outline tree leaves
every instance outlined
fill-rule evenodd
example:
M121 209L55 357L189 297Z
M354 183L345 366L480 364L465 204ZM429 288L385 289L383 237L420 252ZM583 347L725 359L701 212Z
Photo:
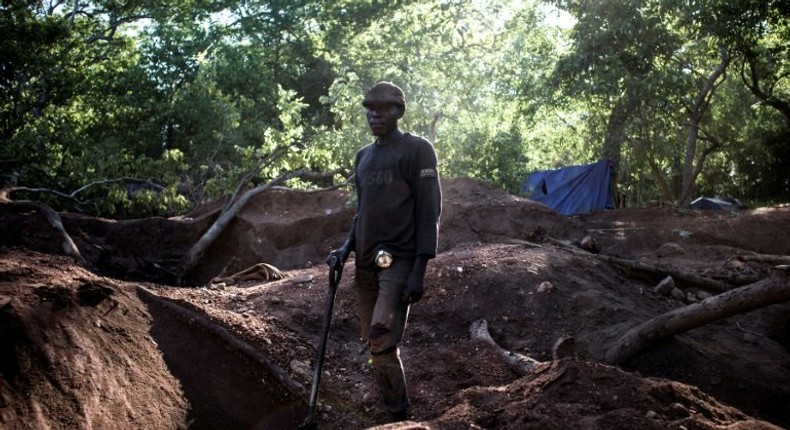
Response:
M499 0L490 2L342 0L334 2L299 0L116 2L86 0L69 3L8 2L0 12L4 37L0 42L0 173L15 173L23 187L53 189L65 194L88 184L128 176L164 185L163 191L129 192L120 186L90 195L91 205L52 201L55 207L111 216L129 216L176 211L246 186L254 186L292 170L338 172L336 183L346 182L356 150L371 140L360 101L365 89L380 79L394 80L406 90L408 102L402 128L427 137L436 145L443 176L473 176L516 193L529 171L587 162L603 157L620 158L621 185L636 203L662 197L665 189L678 199L684 170L697 191L727 188L732 194L748 194L756 182L772 183L771 189L790 195L790 188L782 184L783 152L775 136L785 136L790 98L787 69L790 29L785 1L675 1L556 0L551 3L575 18L573 27L553 27L544 17L552 11L544 2ZM688 126L692 104L720 60L719 46L724 46L732 61L699 110L699 122ZM686 162L690 127L698 131L699 150ZM20 191L19 198L53 199ZM311 188L313 178L297 182Z

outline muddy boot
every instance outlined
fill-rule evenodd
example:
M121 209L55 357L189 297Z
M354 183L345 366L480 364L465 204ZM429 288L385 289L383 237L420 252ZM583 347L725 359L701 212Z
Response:
M372 355L373 365L379 388L382 399L382 407L391 415L405 415L410 403L408 398L405 378L401 361L399 357L397 349L394 351L383 354L376 354Z
M388 415L388 423L394 423L398 422L407 421L409 418L409 414L408 409L404 409L394 412L390 412Z

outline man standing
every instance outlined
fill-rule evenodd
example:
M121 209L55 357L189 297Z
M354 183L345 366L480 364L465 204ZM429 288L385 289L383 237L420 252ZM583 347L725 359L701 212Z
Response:
M398 122L405 112L406 102L403 90L391 82L379 82L368 90L362 103L366 110L368 124L376 140L357 152L355 162L355 184L357 196L357 210L347 240L340 248L331 252L327 262L343 265L351 251L355 252L355 288L362 338L367 340L384 407L393 420L405 420L408 416L409 401L403 367L399 354L398 345L404 334L410 305L420 300L424 292L423 281L428 261L436 256L441 205L441 191L437 168L437 158L433 145L424 138L400 130Z

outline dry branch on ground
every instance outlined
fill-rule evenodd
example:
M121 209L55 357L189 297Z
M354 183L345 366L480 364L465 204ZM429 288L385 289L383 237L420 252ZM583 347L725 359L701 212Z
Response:
M790 301L790 282L787 277L776 277L732 290L666 313L645 322L630 330L606 349L605 355L600 360L606 363L615 364L622 363L641 351L660 340L727 317L784 302Z
M675 281L683 284L688 287L695 287L718 293L726 292L735 287L723 282L670 267L664 267L643 262L599 254L592 254L581 250L560 240L549 237L550 242L558 245L562 248L581 255L592 256L597 259L615 264L632 269L664 276L671 276Z

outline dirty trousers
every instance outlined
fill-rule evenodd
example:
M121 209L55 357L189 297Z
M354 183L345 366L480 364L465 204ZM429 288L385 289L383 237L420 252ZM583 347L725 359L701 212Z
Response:
M398 344L402 339L408 318L409 306L402 303L402 292L413 265L411 260L394 261L390 268L372 270L361 268L356 268L355 288L357 300L357 307L362 339L369 341L372 363L382 397L383 407L389 412L398 412L408 408L409 403L403 366L399 355Z

